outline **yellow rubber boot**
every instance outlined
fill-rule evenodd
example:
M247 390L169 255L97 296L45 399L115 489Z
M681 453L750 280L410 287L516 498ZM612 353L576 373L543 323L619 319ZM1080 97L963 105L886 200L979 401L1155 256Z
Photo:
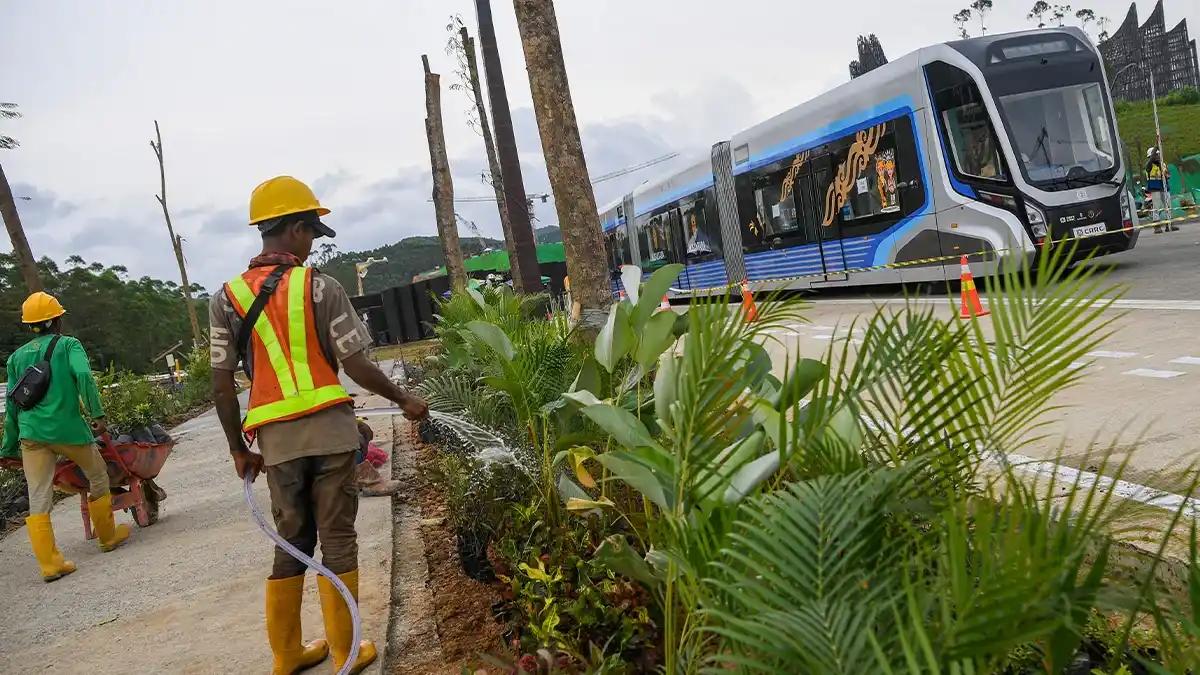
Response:
M302 643L301 620L300 614L305 576L299 575L289 578L276 580L268 579L266 583L266 620L269 643L273 654L273 675L290 675L316 665L325 659L329 651L326 640L318 639L306 644Z
M74 563L64 559L56 544L49 513L31 515L25 519L33 551L38 563L45 582L52 582L77 570Z
M338 672L349 656L353 637L353 625L349 609L335 586L323 576L318 576L318 587L329 647L333 657L333 671ZM350 673L359 673L376 659L377 653L374 643L369 640L361 640L359 654ZM337 575L349 589L356 602L358 597L358 570Z
M91 522L99 543L99 548L104 552L110 552L118 547L127 540L130 535L130 528L127 524L116 525L113 516L111 495L105 495L88 503Z

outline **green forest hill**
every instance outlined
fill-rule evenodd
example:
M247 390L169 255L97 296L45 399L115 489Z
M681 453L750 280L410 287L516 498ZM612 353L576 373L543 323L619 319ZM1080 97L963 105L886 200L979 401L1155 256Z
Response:
M1159 99L1159 116L1166 153L1165 158L1169 163L1178 165L1182 157L1200 154L1200 92L1191 88L1184 88ZM1146 158L1146 149L1156 144L1153 111L1149 101L1139 102L1118 101L1115 106L1119 131L1134 176L1140 178ZM1184 167L1192 173L1200 172L1200 167ZM1200 185L1188 185L1189 188L1198 188Z
M321 271L335 277L352 296L357 292L354 264L369 258L387 258L389 262L372 265L364 281L364 289L368 294L410 282L415 275L429 271L445 263L438 238L434 236L418 236L407 238L395 243L365 251L338 252L332 249L326 249L325 255L318 255L316 265ZM460 231L460 245L466 257L481 253L484 248L504 248L504 242L495 239L464 236ZM535 236L539 244L561 241L561 233L555 225L535 229Z

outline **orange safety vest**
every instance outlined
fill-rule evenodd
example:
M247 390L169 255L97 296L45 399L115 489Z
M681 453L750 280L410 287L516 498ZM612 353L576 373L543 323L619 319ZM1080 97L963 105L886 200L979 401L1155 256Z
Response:
M304 417L320 410L352 400L340 383L336 372L323 351L316 333L312 297L312 272L308 267L294 267L285 272L254 326L250 342L252 346L252 381L248 412L243 427L246 433L266 424ZM224 289L240 317L245 317L263 283L275 267L254 267L226 283Z

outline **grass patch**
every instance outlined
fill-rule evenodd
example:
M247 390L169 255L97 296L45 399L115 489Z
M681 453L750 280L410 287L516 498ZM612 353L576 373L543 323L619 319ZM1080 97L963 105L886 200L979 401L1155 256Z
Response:
M373 349L370 356L377 361L401 359L409 363L422 364L427 356L436 356L441 350L439 340L434 339L425 340L397 345L389 345Z

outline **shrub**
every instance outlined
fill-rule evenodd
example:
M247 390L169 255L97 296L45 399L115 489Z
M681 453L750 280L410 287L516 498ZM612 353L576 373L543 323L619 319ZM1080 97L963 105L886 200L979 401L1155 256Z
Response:
M1161 99L1161 104L1167 106L1200 104L1200 90L1195 87L1186 86L1171 92Z
M211 402L211 365L207 345L199 345L192 349L184 358L186 365L184 371L186 376L183 381L180 393L180 399L181 407L185 410Z
M110 370L97 377L102 405L105 410L107 424L114 429L127 433L133 430L164 422L179 410L179 403L169 390L156 383L145 380L143 376L126 371Z

